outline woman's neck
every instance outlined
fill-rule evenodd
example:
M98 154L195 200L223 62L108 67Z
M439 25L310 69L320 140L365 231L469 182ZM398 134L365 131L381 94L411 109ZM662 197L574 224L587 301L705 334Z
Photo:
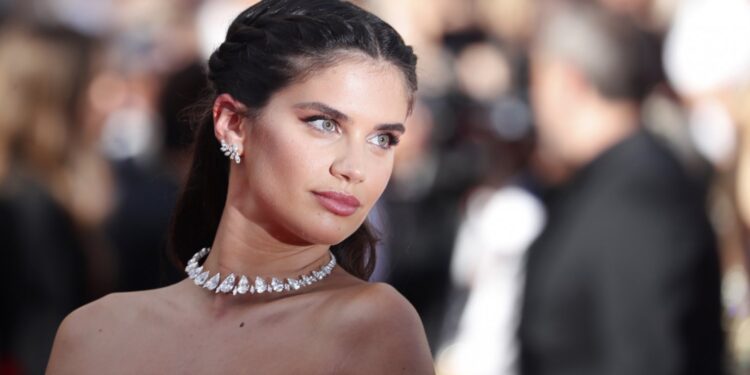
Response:
M290 244L278 239L259 223L254 222L241 214L236 208L229 206L224 210L211 251L203 264L205 270L210 270L212 274L219 272L223 277L233 272L236 276L244 275L251 279L257 276L265 278L276 277L281 279L289 277L293 278L306 273L323 265L329 260L329 246L316 244Z

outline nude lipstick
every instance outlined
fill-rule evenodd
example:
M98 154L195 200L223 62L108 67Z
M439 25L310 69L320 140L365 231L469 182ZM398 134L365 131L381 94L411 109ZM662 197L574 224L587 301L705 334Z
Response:
M326 191L322 192L313 192L321 205L332 213L339 216L351 216L361 205L357 198L348 194L330 191Z

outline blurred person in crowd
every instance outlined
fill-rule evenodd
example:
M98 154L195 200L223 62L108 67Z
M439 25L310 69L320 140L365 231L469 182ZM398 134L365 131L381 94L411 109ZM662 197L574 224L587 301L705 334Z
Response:
M93 45L89 39L71 31L57 27L7 24L0 31L0 222L0 237L5 241L0 251L5 265L0 291L4 304L2 315L1 355L11 363L3 370L28 374L42 374L50 352L56 328L65 316L75 308L110 289L108 254L99 247L101 236L98 226L107 214L107 176L105 165L82 140L82 131L79 126Z
M111 248L116 269L114 291L128 291L154 288L179 279L179 270L167 265L165 253L168 221L176 199L179 183L189 167L187 144L176 144L174 132L190 132L189 125L176 119L181 108L201 94L200 87L205 85L205 78L200 68L190 64L196 59L197 51L194 20L195 2L175 1L151 2L138 0L109 4L117 7L106 14L110 19L106 42L103 47L98 68L88 91L89 104L86 121L89 137L106 160L113 173L112 208L102 227ZM73 10L85 4L68 4Z
M750 89L750 31L750 3L743 0L726 0L706 1L695 0L682 2L676 12L674 21L667 35L664 56L667 76L685 105L688 131L695 148L712 164L715 174L711 194L712 217L720 240L724 268L723 289L732 354L742 374L750 370L750 294L748 286L748 235L750 228L750 211L747 204L750 193L748 158L747 108L749 104L747 94Z
M649 60L650 55L637 29L628 20L588 5L558 4L541 18L532 49L532 98L538 126L539 146L572 170L572 176L547 197L548 222L528 253L519 340L521 344L520 363L523 374L722 374L723 349L718 255L700 189L693 185L674 156L640 125L639 107L653 80L651 70L659 64Z
M513 374L516 366L517 346L518 300L522 283L524 253L539 230L544 216L540 201L530 191L525 170L533 143L532 120L525 93L526 75L522 74L527 60L517 57L517 46L486 39L469 43L458 54L456 64L458 86L463 97L463 111L467 114L464 126L470 129L468 135L482 151L482 156L485 160L481 180L469 190L462 209L463 215L453 249L450 272L452 284L436 366L441 374Z
M136 155L111 160L117 181L117 204L106 223L107 233L118 255L118 269L119 281L116 288L120 292L155 288L181 279L183 274L173 267L166 256L166 246L169 218L178 194L178 189L184 182L189 171L190 145L192 141L192 128L188 111L207 91L207 84L203 65L194 62L167 76L158 99L159 119L156 124L146 124L155 128L155 137L159 143L153 153L147 157Z
M522 290L524 254L544 223L544 210L538 198L522 185L507 182L500 188L483 187L473 192L469 199L465 216L458 233L451 266L451 275L455 285L468 289L468 297L459 317L455 338L445 342L435 365L441 374L516 374L518 350L516 335L519 316L519 298Z
M730 169L736 155L737 143L737 125L732 113L733 101L737 94L750 80L750 48L744 48L744 42L750 34L750 4L742 0L720 0L716 1L692 0L686 2L679 7L672 26L667 34L664 52L664 64L668 79L685 104L688 113L687 124L691 137L699 152L719 170Z
M208 77L213 91L207 102L207 115L197 131L193 165L175 213L169 244L190 277L162 289L111 295L74 311L60 326L47 373L155 372L234 373L249 370L259 373L395 373L426 374L434 372L424 331L414 308L390 286L365 282L372 272L374 239L364 220L386 185L392 170L396 144L404 132L416 90L416 57L394 29L378 18L349 3L332 0L264 0L240 13L228 29L225 42L210 57Z

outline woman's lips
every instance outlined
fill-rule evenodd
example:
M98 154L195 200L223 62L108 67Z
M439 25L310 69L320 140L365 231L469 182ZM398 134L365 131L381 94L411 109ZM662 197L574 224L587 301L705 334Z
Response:
M351 216L361 205L357 198L348 194L329 191L323 192L313 192L321 205L331 212L339 216Z

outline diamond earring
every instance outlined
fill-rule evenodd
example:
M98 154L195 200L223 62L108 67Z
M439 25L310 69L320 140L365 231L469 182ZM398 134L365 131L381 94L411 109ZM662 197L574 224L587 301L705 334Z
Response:
M237 164L241 163L240 162L240 154L238 150L238 147L235 143L230 146L223 140L220 141L221 145L221 151L225 154L223 155L227 156Z

